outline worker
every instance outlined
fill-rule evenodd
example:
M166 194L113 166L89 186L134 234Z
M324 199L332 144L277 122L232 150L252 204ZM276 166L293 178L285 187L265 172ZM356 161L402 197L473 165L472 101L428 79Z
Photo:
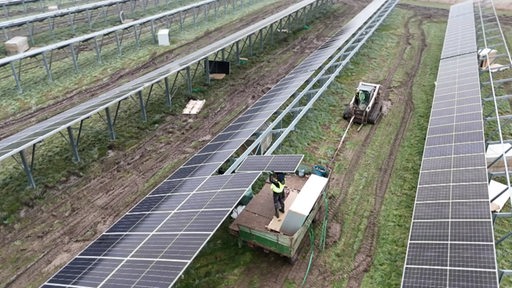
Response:
M275 214L276 218L279 218L279 211L283 213L284 213L285 209L284 200L284 189L285 185L279 181L277 179L276 175L271 173L269 179L271 183L271 189L273 193L273 199L275 210Z
M366 96L367 96L365 92L365 91L360 90L362 91L359 91L359 109L363 110L366 109L367 105L367 101Z
M275 175L277 179L280 183L285 184L285 173L281 172L277 172L271 171L271 174Z

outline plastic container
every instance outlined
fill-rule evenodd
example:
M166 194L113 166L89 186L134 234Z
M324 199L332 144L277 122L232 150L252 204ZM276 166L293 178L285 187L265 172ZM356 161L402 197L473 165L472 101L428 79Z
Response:
M324 166L318 165L314 165L316 166L313 166L312 174L319 175L317 176L327 177L328 174L326 168Z
M248 189L244 194L239 203L241 205L246 205L251 201L254 196L252 189L253 188L248 188Z

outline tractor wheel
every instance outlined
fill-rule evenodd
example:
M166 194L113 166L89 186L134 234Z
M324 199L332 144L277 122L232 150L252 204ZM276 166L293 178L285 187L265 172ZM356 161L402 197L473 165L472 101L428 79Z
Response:
M381 115L382 109L382 104L379 102L375 104L375 106L370 112L368 119L368 123L373 124L375 124L378 120Z
M346 105L346 106L343 113L343 119L347 120L348 122L352 117L353 116L350 108L350 105Z

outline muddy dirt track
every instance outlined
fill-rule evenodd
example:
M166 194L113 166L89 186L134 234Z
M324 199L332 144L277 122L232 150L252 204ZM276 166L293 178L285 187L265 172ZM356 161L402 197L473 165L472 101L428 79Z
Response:
M296 40L287 42L264 63L259 63L238 75L239 85L229 84L225 105L210 106L208 116L202 125L193 125L188 118L177 116L169 116L167 121L148 137L127 151L112 151L111 156L100 161L100 170L96 174L83 177L72 177L55 189L46 192L47 202L30 209L24 209L22 220L14 226L0 227L0 255L3 264L0 273L0 287L28 287L41 284L58 269L67 262L129 209L149 191L144 185L153 176L167 163L181 163L196 151L182 144L197 141L196 135L204 135L201 147L207 139L218 132L219 127L214 127L215 123L226 120L231 111L248 107L258 97L298 64L303 57L317 48L331 36L339 27L339 19L349 19L359 11L364 3L352 0L352 5L336 14L328 17L321 23L315 23L314 33L305 33ZM133 70L121 71L111 76L110 80L105 83L99 83L93 93L85 92L73 94L39 111L35 114L30 113L11 121L0 130L0 135L6 135L30 124L40 115L53 114L84 100L91 95L96 95L111 88L111 83L135 78L142 69L139 67ZM276 4L270 8L215 31L195 41L193 45L184 46L180 50L183 54L220 38L282 7ZM156 55L150 63L143 65L143 68L153 69L155 63L161 63L160 59L172 59L180 56L180 51L170 55ZM176 133L180 137L165 137Z

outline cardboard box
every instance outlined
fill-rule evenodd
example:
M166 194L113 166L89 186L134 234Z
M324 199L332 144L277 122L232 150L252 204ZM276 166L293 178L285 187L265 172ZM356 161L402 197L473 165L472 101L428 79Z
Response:
M23 36L17 36L12 38L5 42L5 47L7 54L8 55L12 55L20 53L27 51L30 47L29 48L27 37Z

